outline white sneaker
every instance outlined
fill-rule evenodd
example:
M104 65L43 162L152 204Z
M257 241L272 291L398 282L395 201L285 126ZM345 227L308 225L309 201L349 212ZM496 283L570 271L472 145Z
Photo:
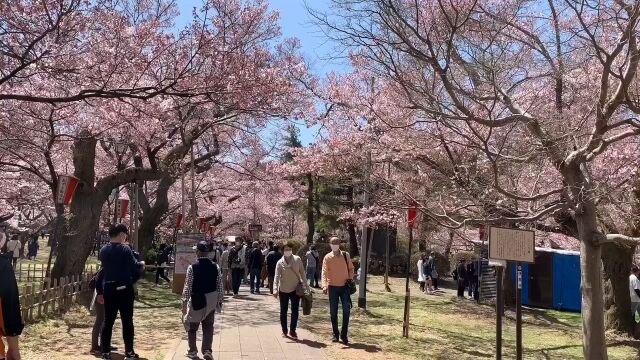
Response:
M206 360L214 360L213 356L211 351L205 351L203 354L203 358Z
M190 359L199 359L197 351L187 351L184 356Z

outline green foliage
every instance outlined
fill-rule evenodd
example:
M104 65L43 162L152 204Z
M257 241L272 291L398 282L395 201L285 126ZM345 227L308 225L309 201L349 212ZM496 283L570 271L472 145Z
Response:
M315 231L318 232L322 230L327 234L332 232L339 227L338 220L338 216L336 215L323 214L318 220L315 225Z
M281 239L283 240L279 240L276 244L278 246L282 249L285 245L291 247L293 251L294 254L298 254L301 248L302 249L304 245L305 247L305 242L301 240L295 239Z
M461 259L463 259L467 262L475 260L477 260L478 256L473 252L467 251L456 252L452 257L451 262L455 266L458 264Z
M287 127L285 136L283 139L282 143L285 148L281 157L282 161L289 162L293 160L293 155L290 153L289 148L298 148L302 147L302 143L300 139L299 129L294 125L292 124Z
M153 265L151 264L156 264L159 253L156 248L152 248L148 250L144 257L146 264Z

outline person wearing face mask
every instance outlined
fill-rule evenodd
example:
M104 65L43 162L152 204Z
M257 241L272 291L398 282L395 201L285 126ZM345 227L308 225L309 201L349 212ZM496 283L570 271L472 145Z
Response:
M322 283L323 293L329 295L330 315L333 332L333 342L338 342L341 340L344 344L348 344L348 329L351 305L352 306L349 289L346 285L347 280L353 279L354 273L354 267L349 254L340 250L341 239L337 237L333 237L329 240L332 251L324 257L322 267ZM341 303L343 312L343 321L341 331L338 327L338 304Z
M293 244L288 243L284 245L284 256L278 261L276 265L274 283L275 289L274 296L280 299L280 318L282 329L282 336L285 337L289 336L294 339L298 338L296 331L299 314L300 298L296 293L296 289L301 282L306 288L306 283L301 276L304 274L304 266L300 257L293 254ZM290 327L287 327L287 316L289 303L291 303L291 320Z

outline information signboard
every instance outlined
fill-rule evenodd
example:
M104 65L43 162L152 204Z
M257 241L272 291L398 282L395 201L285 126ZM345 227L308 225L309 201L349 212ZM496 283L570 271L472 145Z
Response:
M491 226L489 234L489 259L504 260L532 263L534 262L535 244L535 235L534 231L515 229L510 229Z
M197 261L196 251L192 248L197 245L197 243L204 240L204 236L201 234L185 234L179 236L176 242L175 257L175 267L174 274L186 274L188 266L191 265Z

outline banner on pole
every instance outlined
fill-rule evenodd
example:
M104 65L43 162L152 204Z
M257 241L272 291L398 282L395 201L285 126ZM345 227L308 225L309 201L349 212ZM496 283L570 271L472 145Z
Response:
M417 203L413 200L409 202L408 217L408 225L410 228L414 228L415 226L416 219L417 215Z
M119 218L121 219L125 218L128 211L129 201L128 199L118 199Z
M69 205L72 199L78 184L79 180L75 177L67 175L59 175L58 178L58 185L56 195L56 203L58 204Z

